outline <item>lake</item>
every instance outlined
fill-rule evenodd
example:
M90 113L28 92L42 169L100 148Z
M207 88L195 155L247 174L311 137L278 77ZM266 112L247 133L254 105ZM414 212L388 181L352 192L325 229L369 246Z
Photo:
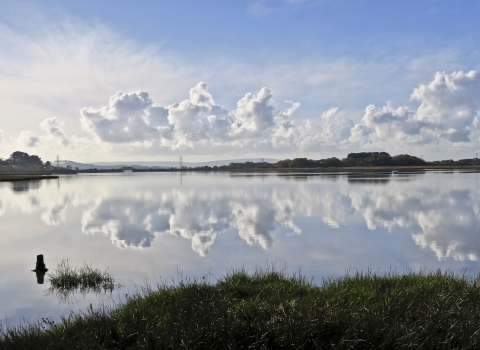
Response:
M0 319L14 325L24 318L34 321L42 317L57 319L71 310L86 309L121 299L145 283L156 284L161 278L169 281L179 276L200 277L206 275L213 282L233 267L251 268L274 264L279 268L286 266L290 272L300 271L320 282L323 277L342 276L348 270L398 271L442 268L477 276L480 253L480 173L435 171L393 175L388 173L277 174L187 173L116 173L100 175L85 174L35 182L0 183ZM45 294L48 284L37 284L34 268L37 254L44 254L47 267L53 271L62 260L68 259L72 266L81 266L85 263L103 269L109 268L115 279L125 285L117 292L101 297L93 295L81 296L66 304Z

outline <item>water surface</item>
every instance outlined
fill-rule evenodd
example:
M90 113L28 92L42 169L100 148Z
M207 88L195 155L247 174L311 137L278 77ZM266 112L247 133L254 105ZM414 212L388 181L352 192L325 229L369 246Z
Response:
M142 173L71 176L37 182L0 183L0 318L14 324L25 318L35 320L43 316L56 318L69 311L109 302L110 298L120 298L145 282L156 283L161 277L169 279L181 272L188 276L202 276L208 273L213 281L224 274L230 266L256 267L272 261L280 267L286 263L290 271L298 270L319 280L323 277L343 275L347 269L370 269L380 271L431 268L450 269L459 272L467 268L467 274L477 275L480 252L480 203L479 173L431 172L393 175L376 173L354 174L216 174ZM47 267L53 269L65 258L75 267L87 263L102 269L109 268L116 279L125 285L118 295L99 297L90 294L66 305L45 294L48 284L37 285L34 270L36 254L44 254Z

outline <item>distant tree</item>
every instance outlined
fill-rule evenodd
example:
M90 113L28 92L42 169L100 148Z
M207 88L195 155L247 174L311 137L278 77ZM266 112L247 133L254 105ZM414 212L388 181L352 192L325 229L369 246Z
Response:
M51 168L52 167L50 161L48 161L45 163L45 167L47 168Z
M42 162L41 158L36 155L31 155L29 158L28 162L30 166L43 166L43 162Z
M321 162L322 166L327 167L341 167L345 165L342 162L342 161L335 157L330 157L332 158L323 159L319 162Z
M25 152L15 151L17 152L13 152L10 156L9 161L14 164L21 164L27 162L30 156L26 153Z
M310 163L308 159L306 158L294 158L290 163L290 168L306 168L310 167Z
M291 161L290 159L287 159L280 161L276 163L275 162L275 167L282 168L289 168L290 166Z
M393 157L392 160L393 165L402 166L414 166L419 165L419 166L427 164L423 159L413 156L406 154L402 154Z
M386 152L359 152L357 153L349 153L347 156L347 158L360 159L368 158L374 156L374 157L381 156L391 156Z
M71 165L67 165L66 168L67 170L71 170L72 168L72 166Z
M346 158L342 159L342 163L346 166L382 166L391 165L392 157L386 152L361 152L357 153L349 153Z
M21 165L31 167L42 167L43 163L39 157L35 155L30 156L29 154L24 152L16 151L11 154L9 159L8 161L12 164L17 165Z

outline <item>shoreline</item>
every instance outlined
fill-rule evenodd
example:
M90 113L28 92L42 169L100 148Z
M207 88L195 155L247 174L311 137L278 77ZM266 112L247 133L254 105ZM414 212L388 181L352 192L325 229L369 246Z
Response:
M27 181L31 181L47 179L58 179L59 177L60 176L52 175L44 175L38 174L40 175L31 174L25 175L27 174L0 174L0 182L6 182Z
M396 169L399 173L406 172L419 172L442 171L465 171L480 172L480 166L476 165L472 166L433 166L381 166L359 167L339 167L305 168L259 168L237 169L207 169L203 168L181 169L133 169L131 173L228 173L248 173L291 174L295 173L310 174L335 173L390 173ZM100 173L124 173L119 169L104 169L100 170L88 169L80 170L64 172L44 173L27 173L23 172L15 173L0 173L0 182L24 181L50 179L58 179L60 175L95 174Z
M436 171L465 170L480 171L480 166L374 166L370 167L336 167L314 168L260 168L238 169L207 169L203 168L195 169L196 168L188 169L133 169L133 173L139 172L143 173L150 172L172 172L193 173L197 172L208 173L299 173L297 172L308 173L355 172L390 172L394 170L403 171ZM75 171L79 174L84 173L114 173L123 172L116 169L110 170L85 170Z
M478 281L449 271L433 270L399 274L391 271L383 274L357 271L342 277L325 279L319 284L301 273L288 274L283 270L256 270L252 274L243 269L236 269L211 284L209 278L180 280L171 284L158 284L156 289L148 286L116 305L72 313L56 322L46 317L36 322L10 327L0 327L0 349L128 349L145 348L154 349L177 348L202 349L249 348L282 349L301 348L308 349L425 348L477 348L480 341L480 291Z

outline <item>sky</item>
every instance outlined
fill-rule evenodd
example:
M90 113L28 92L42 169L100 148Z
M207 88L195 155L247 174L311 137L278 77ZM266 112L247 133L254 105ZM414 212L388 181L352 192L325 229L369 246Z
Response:
M44 160L62 159L83 162L118 161L158 161L177 160L180 155L187 162L262 157L279 159L299 157L318 159L334 156L342 158L352 151L386 151L393 155L407 153L429 160L473 158L480 148L480 1L440 0L254 0L102 1L18 0L0 2L0 158L6 158L16 150L38 155Z

